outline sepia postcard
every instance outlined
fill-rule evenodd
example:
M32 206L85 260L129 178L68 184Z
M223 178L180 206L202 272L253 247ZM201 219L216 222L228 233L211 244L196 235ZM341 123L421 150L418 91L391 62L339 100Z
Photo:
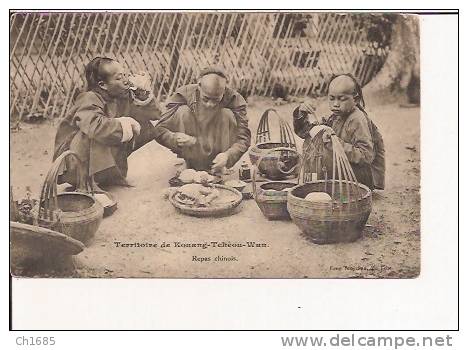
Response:
M420 190L420 40L418 15L391 13L289 12L58 12L10 11L10 272L17 277L64 278L288 278L334 278L405 279L418 277L421 271Z

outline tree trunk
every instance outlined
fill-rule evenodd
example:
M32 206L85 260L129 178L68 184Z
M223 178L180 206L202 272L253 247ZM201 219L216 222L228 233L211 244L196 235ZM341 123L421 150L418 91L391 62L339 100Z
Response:
M390 51L384 65L374 78L365 86L364 90L368 92L375 92L390 88L391 89L395 88L405 90L410 86L410 88L414 87L416 81L419 82L420 75L419 68L420 57L419 36L419 17L412 15L399 15L393 27Z

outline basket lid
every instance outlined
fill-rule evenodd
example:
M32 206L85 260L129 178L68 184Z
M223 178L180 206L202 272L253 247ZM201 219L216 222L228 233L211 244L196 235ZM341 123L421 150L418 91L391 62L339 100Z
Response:
M41 250L59 253L65 255L75 255L83 251L85 247L83 243L66 235L56 231L37 226L10 221L10 241L12 245L19 244L26 245L30 248L36 250Z

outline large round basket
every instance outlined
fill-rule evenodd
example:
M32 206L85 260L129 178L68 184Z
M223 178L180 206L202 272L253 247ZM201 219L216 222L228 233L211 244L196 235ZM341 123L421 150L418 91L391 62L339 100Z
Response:
M86 244L95 234L98 229L103 217L104 209L100 203L95 198L93 194L89 192L91 188L87 174L84 170L80 161L76 154L70 151L66 151L55 160L47 175L42 188L37 219L39 225L60 232L78 240ZM57 186L58 173L63 166L67 164L66 161L73 161L77 169L77 188L86 188L88 193L79 191L58 193Z
M34 260L50 257L60 256L75 255L81 252L85 247L81 242L59 232L36 226L10 221L10 243L11 261L12 265L16 265L25 259Z
M43 215L37 220L40 226L49 228L63 233L86 244L94 236L98 229L102 220L104 212L102 205L89 194L77 192L64 192L57 194L57 208L53 207L54 215L53 219L47 218Z
M242 201L242 194L238 191L230 187L218 184L214 184L213 187L217 189L221 194L218 198L229 198L226 202L222 200L214 200L211 205L206 207L198 207L182 203L177 200L177 190L169 196L169 201L180 213L191 216L200 217L218 217L231 215L235 213L237 208Z
M314 243L321 244L344 242L351 242L356 240L361 237L363 229L366 223L372 208L372 197L370 189L364 185L356 183L354 184L358 189L359 195L357 200L348 201L342 198L336 198L330 203L311 202L304 199L310 192L326 192L331 196L332 183L335 182L335 187L339 186L339 180L319 180L294 187L288 194L287 203L287 208L291 216L292 220Z

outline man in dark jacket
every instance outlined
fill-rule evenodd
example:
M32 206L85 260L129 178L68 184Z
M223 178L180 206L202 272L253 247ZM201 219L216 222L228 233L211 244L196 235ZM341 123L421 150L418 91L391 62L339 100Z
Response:
M133 152L148 142L154 139L155 135L154 127L149 120L159 120L161 113L152 94L141 89L136 93L131 91L129 81L121 65L112 59L99 57L92 60L86 67L86 78L88 86L88 91L81 93L68 113L60 122L55 139L54 159L67 150L71 150L77 154L85 170L85 175L89 175L97 184L106 185L126 185L126 177L128 168L127 157ZM69 161L60 178L61 182L67 182L76 186L76 165Z
M167 109L156 128L156 140L185 160L187 167L197 170L211 170L215 172L221 171L224 167L231 168L250 147L251 139L251 133L248 126L247 105L243 97L238 93L227 86L227 79L223 70L216 67L210 67L201 71L199 83L180 87L170 98L166 105Z

